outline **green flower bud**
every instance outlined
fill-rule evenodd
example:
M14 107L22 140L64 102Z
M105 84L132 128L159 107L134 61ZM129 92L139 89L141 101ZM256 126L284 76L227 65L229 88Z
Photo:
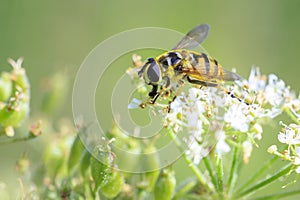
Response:
M60 109L63 104L65 98L68 93L68 79L65 74L60 73L56 73L48 82L48 86L44 89L46 90L46 94L44 96L42 104L42 110L47 113L52 113Z
M114 171L108 179L106 184L103 185L100 190L101 190L102 194L108 198L113 198L117 196L121 191L124 184L124 179L122 175L119 171Z
M16 166L16 170L22 174L23 175L29 172L30 161L29 160L26 156L23 156L23 157L18 160L17 159Z
M24 69L19 66L21 62L21 59L19 64L11 60L10 62L13 63L13 70L11 74L2 74L0 84L0 88L1 86L1 82L8 84L7 88L1 88L0 91L0 98L6 99L6 103L0 107L0 124L5 127L11 126L14 127L18 127L23 121L27 116L30 110L29 105L30 85Z
M174 171L171 170L171 168L167 168L169 169L164 169L160 175L160 176L155 187L154 194L155 200L168 200L172 198L173 196L176 183L175 174L174 176Z
M27 95L29 95L30 91L30 86L26 72L24 68L14 68L12 72L11 79L13 80L15 88L20 87L21 91L25 93Z
M91 169L91 174L95 183L94 193L95 192L97 192L99 188L108 183L108 181L111 175L111 167L112 161L111 157L110 152L106 151L106 152L101 149L102 148L96 147L90 161ZM97 160L100 159L101 159L101 161Z
M114 123L111 129L108 134L107 134L109 138L114 139L112 150L116 155L115 164L116 164L122 169L125 171L134 171L139 162L139 156L135 156L135 155L139 155L141 151L141 149L139 141L134 138L130 137L129 137L120 130L117 124ZM127 177L131 175L128 173L124 173L122 174Z
M7 199L11 199L8 192L8 189L5 183L1 182L0 183L0 199L4 199L2 200Z
M5 127L11 126L16 127L17 127L24 121L27 116L29 112L29 102L27 101L20 101L16 103L18 104L16 105L11 106L15 103L14 102L11 104L10 103L0 110L0 124Z
M11 75L5 72L1 74L0 81L0 101L7 101L10 96L11 96L12 90L12 82L10 76Z
M56 141L51 143L47 146L43 156L44 163L47 173L51 178L55 177L58 172L61 168L64 162L64 153L60 146L58 142L57 143Z

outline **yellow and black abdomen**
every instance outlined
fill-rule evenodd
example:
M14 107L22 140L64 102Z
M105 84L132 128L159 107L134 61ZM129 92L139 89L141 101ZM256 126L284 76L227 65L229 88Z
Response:
M197 78L203 81L216 83L224 81L230 81L239 80L241 77L235 73L229 71L224 68L213 58L209 56L204 53L201 53L190 51L189 58L191 66L190 69L191 69L190 76L193 78Z

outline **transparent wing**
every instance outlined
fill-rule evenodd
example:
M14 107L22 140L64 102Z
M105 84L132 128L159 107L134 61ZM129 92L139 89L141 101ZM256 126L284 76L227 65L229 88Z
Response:
M183 37L173 49L173 50L178 49L192 49L197 47L198 46L207 38L210 27L208 24L201 24L190 31Z

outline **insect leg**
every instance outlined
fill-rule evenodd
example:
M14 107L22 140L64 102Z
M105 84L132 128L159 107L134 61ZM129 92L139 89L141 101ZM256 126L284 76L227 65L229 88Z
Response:
M224 88L220 88L223 89L224 92L232 98L234 98L241 102L247 104L245 105L249 105L249 103L243 100L236 96L231 92L228 90Z
M152 88L152 89L148 94L151 99L147 102L145 102L141 104L140 105L141 108L145 108L147 103L154 104L156 100L160 94L158 93L157 92L158 86L153 84L151 84Z
M173 103L177 97L176 94L171 101L169 101L168 109L168 113L170 113L171 105L172 101Z
M152 98L153 98L157 95L157 91L158 87L157 85L152 85L152 89L151 92L148 93L148 95Z

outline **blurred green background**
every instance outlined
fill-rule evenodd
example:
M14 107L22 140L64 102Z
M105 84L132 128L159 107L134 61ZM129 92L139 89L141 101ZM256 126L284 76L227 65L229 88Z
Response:
M41 80L61 69L70 80L74 80L76 73L84 59L93 48L102 41L115 34L133 28L151 26L169 28L185 33L195 26L201 23L210 23L211 29L209 37L203 45L212 56L229 69L233 67L243 76L247 77L253 64L259 66L264 74L274 73L279 76L296 91L299 91L299 71L298 57L300 42L300 14L299 10L300 2L296 0L284 1L280 0L250 1L201 1L197 0L183 1L143 1L139 0L123 1L100 1L92 0L88 1L80 0L66 1L58 0L46 1L28 0L24 1L8 0L0 0L0 70L9 70L9 66L6 61L8 57L16 59L22 55L25 59L24 64L32 86L32 99L31 108L33 114L38 111L41 99L39 93L41 89ZM0 180L11 181L13 187L15 180L13 167L17 158L25 151L30 151L32 143L25 142L11 145L0 146L0 157L1 161ZM265 137L260 146L265 149L276 140L276 135L280 129L276 124L267 131L274 136ZM266 151L258 153L254 151L257 166L254 162L247 170L254 170L264 160L269 156ZM71 89L66 104L59 115L71 118ZM122 64L122 70L131 65L130 55ZM179 178L186 174L178 174ZM279 188L274 185L274 190ZM116 69L121 75L120 70Z

